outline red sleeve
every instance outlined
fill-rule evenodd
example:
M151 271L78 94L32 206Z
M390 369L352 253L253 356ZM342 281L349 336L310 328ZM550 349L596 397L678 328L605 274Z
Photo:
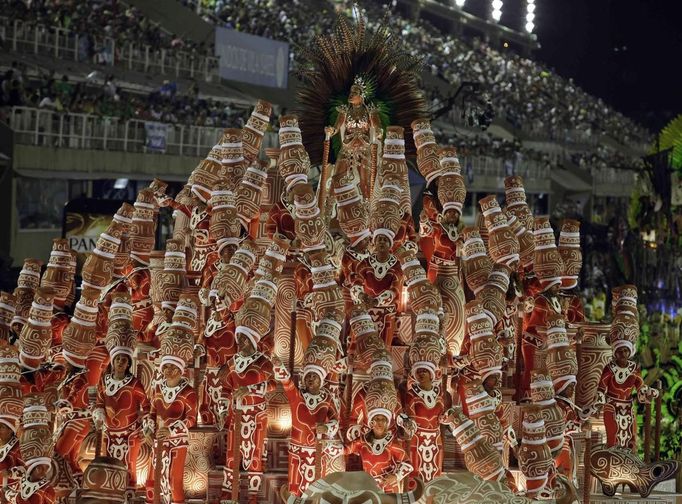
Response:
M395 274L393 282L391 287L395 294L395 298L394 299L396 303L399 303L401 298L402 289L404 281L404 276L399 262L396 262L395 269Z
M604 368L601 375L598 386L598 391L605 393L608 389L610 385L611 372L607 364Z
M296 405L300 400L299 392L293 381L289 377L281 382L283 386L284 391L290 404L292 413L295 411Z
M96 408L103 409L105 409L104 398L104 388L103 384L104 376L103 376L97 385Z
M358 391L356 395L354 396L349 422L350 425L357 424L363 412L364 408L364 402L366 391L363 387L362 389Z
M71 402L74 408L84 408L88 407L89 403L89 396L88 391L89 387L88 380L88 374L89 373L85 372L75 379L79 382L74 384L74 388L75 392Z
M435 199L433 195L429 193L424 193L423 200L423 208L425 212L428 219L433 222L437 222L438 210L436 204Z
M410 388L408 386L407 382L403 382L399 387L398 390L400 401L404 406L404 410L407 415L412 418L414 416L413 399L413 395Z
M407 460L407 456L406 452L401 445L401 443L395 438L390 444L390 450L392 458L395 463L406 462Z
M344 452L347 455L353 454L358 455L360 455L360 450L363 441L362 438L358 438L350 443L350 444L345 445Z
M635 377L635 382L634 386L636 391L639 391L644 385L644 381L641 375L641 373L639 365L638 365L633 373L634 379Z
M151 406L149 398L146 393L140 382L136 381L134 389L136 398L141 416L145 416L149 414Z
M227 362L228 370L222 389L223 398L224 397L230 401L235 388L234 377L234 372L231 368L230 361Z
M417 238L417 233L414 220L411 214L406 213L404 219L405 223L406 236L409 241L415 242Z
M568 322L573 323L580 323L585 321L584 309L581 297L576 295L572 297L571 303L570 303L567 315Z
M338 415L338 413L333 403L333 401L329 400L327 404L325 419L324 421L327 423L333 420L339 420Z
M157 418L156 401L156 389L152 394L152 398L150 402L150 418L155 425L156 423Z
M185 398L185 423L188 429L189 429L195 426L197 418L197 397L196 392L192 388L188 386L185 390L187 391Z
M339 285L344 288L348 288L352 284L351 279L352 275L351 266L352 263L347 252L342 257L340 270L339 273Z
M54 489L52 486L48 486L44 491L44 498L43 503L46 504L52 504L55 502L56 498L56 494Z
M364 287L364 279L366 272L369 267L366 260L362 260L364 261L359 262L355 271L355 275L350 278L349 285L352 286L356 285L360 285Z
M31 496L27 502L31 504L54 504L56 497L55 491L51 485L49 485L37 491Z
M277 387L277 383L274 377L273 365L270 359L266 357L266 362L262 365L261 370L264 375L264 381L267 381L266 386L266 393L269 393L275 391Z
M535 305L528 319L524 332L537 336L539 327L545 326L548 308L546 298L541 295L535 296Z
M267 236L271 239L277 231L277 219L279 212L279 205L275 203L271 208L268 213L268 217L265 224L265 231Z

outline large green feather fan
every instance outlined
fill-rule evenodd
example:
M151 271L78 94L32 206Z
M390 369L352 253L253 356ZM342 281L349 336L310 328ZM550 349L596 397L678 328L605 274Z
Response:
M671 160L671 164L673 168L682 174L682 114L680 114L661 130L659 139L661 152L672 148ZM657 145L655 143L651 151L656 152Z
M405 132L406 154L412 154L415 150L410 125L413 120L428 117L428 108L423 94L417 85L418 77L422 67L420 59L411 55L400 38L393 34L389 24L388 15L376 29L371 29L366 24L362 14L355 6L353 19L339 12L333 31L317 36L312 44L300 48L306 62L298 72L302 81L298 91L298 103L296 109L305 147L313 164L321 162L324 139L324 127L335 123L338 114L337 107L348 103L350 89L356 77L361 77L368 85L364 104L377 110L384 128L389 125L403 126ZM333 153L338 151L340 145L337 135L333 142Z

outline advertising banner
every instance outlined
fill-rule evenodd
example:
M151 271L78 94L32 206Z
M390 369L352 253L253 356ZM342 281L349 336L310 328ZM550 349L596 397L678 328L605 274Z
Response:
M248 34L218 26L215 31L215 51L220 63L219 69L220 77L224 79L269 87L286 89L288 80L289 50L288 43Z
M64 208L63 225L63 237L68 239L70 248L78 253L78 271L79 273L87 256L95 247L100 234L106 231L122 201L87 198L79 198L68 202Z

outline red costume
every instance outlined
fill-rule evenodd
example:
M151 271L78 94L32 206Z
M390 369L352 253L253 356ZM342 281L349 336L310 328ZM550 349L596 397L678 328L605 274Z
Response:
M420 244L422 249L427 248L424 251L428 264L428 277L431 282L435 282L441 264L449 265L450 264L455 265L457 258L457 245L461 241L458 233L448 233L444 227L438 222L438 216L439 214L434 196L430 192L425 192L423 198L423 213L421 217L421 231L420 235L421 239Z
M579 294L565 294L562 297L562 305L564 308L564 313L567 323L577 324L585 321L584 309L582 300Z
M563 412L566 425L566 429L564 433L564 443L561 451L554 461L558 472L568 477L570 481L577 481L577 455L571 434L576 433L580 431L580 420L578 416L578 408L569 398L559 395L556 398L556 402Z
M88 408L89 404L88 389L89 385L87 370L75 368L73 372L67 376L58 388L59 397L58 406L58 413L62 419L62 424L56 437L55 452L64 458L74 475L83 474L77 460L82 443L89 431L91 413Z
M535 364L536 354L545 344L545 337L541 332L543 328L547 326L547 319L550 314L561 314L561 305L558 296L550 296L545 293L540 293L535 298L533 311L524 317L523 326L523 334L521 343L521 347L524 363L524 368L521 377L521 388L522 394L529 396L531 377L531 372L534 368Z
M128 373L122 380L116 380L113 374L105 374L97 386L97 396L96 409L93 414L94 418L100 417L106 426L105 439L108 455L112 457L125 462L128 469L129 479L129 488L136 488L136 466L140 445L140 431L143 419L150 413L150 402L142 385L137 378Z
M51 320L52 332L52 341L50 349L51 354L53 355L61 350L63 332L69 324L70 318L68 314L63 311L57 311L57 307L55 305L55 312Z
M265 229L268 237L271 238L276 233L284 235L288 240L292 241L296 238L295 231L295 223L291 212L293 212L293 205L291 206L291 210L279 199L269 210Z
M564 306L564 314L568 323L579 323L585 320L583 304L577 288L579 278L582 265L582 253L580 247L580 222L573 220L567 219L562 222L562 226L559 238L559 251L561 255L564 266L564 273L561 286L563 298L562 303Z
M227 421L228 432L227 455L222 489L223 499L231 499L235 461L235 444L239 442L240 468L247 472L249 493L251 500L256 497L262 483L263 461L267 430L267 410L266 394L275 389L276 384L273 378L272 362L262 353L257 351L247 357L236 353L229 362L223 388L223 392L229 405ZM245 395L233 401L233 396L241 387L245 387L249 390ZM240 429L235 429L235 423L239 419Z
M100 380L109 363L109 353L103 341L99 341L88 354L86 360L86 366L88 377L88 382L90 386L96 386Z
M183 377L176 387L169 387L164 380L158 386L151 402L150 416L146 422L145 431L150 432L158 431L157 424L168 429L169 433L164 439L157 440L154 453L154 468L146 482L148 503L154 501L154 479L156 475L156 462L161 461L160 480L159 486L161 502L165 504L184 502L183 474L186 456L189 443L189 430L196 424L197 410L197 397L195 391Z
M5 498L12 504L53 504L56 500L55 492L49 481L46 477L36 482L32 482L25 478L23 478L17 483L8 487L5 490Z
M415 242L417 235L415 224L411 213L405 212L401 219L401 224L399 229L395 236L394 243L394 249L400 246L407 241Z
M292 425L289 443L289 491L293 494L300 496L315 479L317 433L315 428L319 425L324 425L328 428L324 439L332 439L338 434L338 426L337 413L330 396L329 392L323 389L316 395L298 390L289 377L281 381L289 402L291 410ZM321 473L318 477L324 477L326 473L325 467L321 467Z
M376 306L369 309L370 314L377 325L381 336L387 347L391 346L395 329L396 315L398 311L403 281L403 274L396 256L390 255L384 263L380 261L372 254L358 264L355 277L352 282L351 293L354 299L360 301L362 293L376 300Z
M218 403L222 394L222 383L219 377L219 370L221 366L227 363L237 350L235 335L235 325L234 316L243 302L241 301L235 303L227 309L223 306L213 310L206 324L203 341L206 352L206 370L202 390L202 402L200 412L203 424L214 424L218 410Z
M64 379L65 369L63 366L55 366L50 363L44 363L37 370L27 373L22 373L20 380L22 391L22 395L26 396L30 394L42 393L59 383Z
M389 431L383 439L374 439L372 432L360 437L346 447L346 453L359 455L362 461L363 470L371 475L383 491L387 493L399 492L398 483L413 471L413 467L408 461L408 457L402 446L402 441L398 440L393 432ZM397 483L393 485L386 482L386 477L394 474L397 478Z
M133 310L133 320L134 328L141 336L152 320L154 314L152 302L150 296L151 279L148 266L133 262L134 265L127 277L127 282L130 288L132 294Z
M16 504L51 504L55 502L55 492L47 475L36 481L31 481L37 468L49 469L52 460L53 450L53 427L50 421L51 414L45 405L47 397L40 394L24 397L24 406L22 418L22 429L19 442L22 461L25 467L25 474L18 480L0 490L5 495L0 497L1 501Z
M562 308L559 296L549 293L555 291L561 285L564 265L560 254L556 246L554 233L547 217L539 217L534 220L535 228L534 234L535 246L533 265L533 271L537 279L537 287L542 291L534 297L534 306L532 312L524 316L521 349L524 365L518 390L521 395L518 400L530 395L531 370L535 369L540 370L545 366L540 362L541 356L537 355L539 350L544 348L546 341L546 335L540 333L548 326L547 319L550 314L562 314ZM524 284L527 290L530 285Z
M425 192L423 199L423 212L421 218L421 235L420 246L427 260L427 275L429 280L438 286L442 299L445 318L442 322L449 352L454 355L461 351L461 346L464 335L464 319L463 314L465 298L461 274L460 259L458 255L458 246L462 244L457 225L450 230L446 229L438 220L439 214L435 197L430 192Z
M405 412L416 424L417 428L415 437L410 441L410 456L413 468L413 475L427 482L441 475L444 455L440 426L440 416L445 412L445 400L444 395L441 391L439 384L434 384L432 390L422 390L417 383L412 383L406 392L405 403Z
M201 272L208 263L208 258L211 253L216 250L217 244L209 235L209 224L210 218L205 205L195 206L192 210L192 214L190 218L190 226L192 250L192 254L189 263L189 271Z
M597 395L597 404L603 404L604 412L604 421L607 438L607 446L615 446L634 451L636 447L636 436L637 430L636 417L633 411L633 392L636 391L639 399L643 403L649 388L644 383L638 365L630 360L625 368L620 367L612 360L604 368L599 383Z
M341 264L339 278L338 282L343 292L346 309L348 311L353 307L353 301L351 291L355 279L357 275L357 271L359 264L369 257L369 252L359 252L351 247L347 247L345 250L341 260Z
M312 325L314 317L308 295L313 291L313 278L308 265L301 260L296 260L293 273L296 293L296 342L304 352L313 337Z
M199 293L202 304L205 308L209 306L209 301L211 286L215 277L219 270L222 263L220 252L216 249L207 254L205 265L201 272L201 276L200 283L201 289Z
M0 447L0 475L2 475L2 480L3 484L9 480L11 483L11 478L8 473L15 467L23 466L23 462L21 458L19 439L14 435L6 444Z

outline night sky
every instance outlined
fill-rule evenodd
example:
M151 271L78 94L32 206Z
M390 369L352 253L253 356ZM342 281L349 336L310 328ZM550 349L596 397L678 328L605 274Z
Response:
M564 77L571 77L583 89L603 99L618 110L656 131L662 127L671 119L682 112L682 0L536 0L535 32L542 47L533 56L548 64ZM502 24L521 30L525 22L526 0L504 0ZM469 0L466 9L478 14L490 4L490 0Z

